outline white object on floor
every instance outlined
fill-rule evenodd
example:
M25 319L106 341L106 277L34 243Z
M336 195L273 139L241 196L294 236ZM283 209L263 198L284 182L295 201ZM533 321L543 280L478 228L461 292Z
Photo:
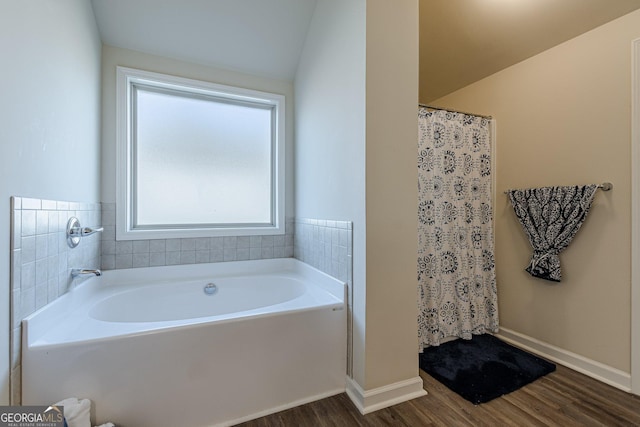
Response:
M68 427L91 427L90 415L91 403L89 399L68 398L54 404L56 406L64 406L64 416L67 423Z
M113 423L109 422L107 423L102 424L99 426L95 426L98 427L115 427L115 425Z

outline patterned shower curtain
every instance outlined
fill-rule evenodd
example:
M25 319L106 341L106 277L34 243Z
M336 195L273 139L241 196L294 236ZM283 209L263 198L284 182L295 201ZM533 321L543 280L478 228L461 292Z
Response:
M492 228L491 149L489 120L481 117L439 110L432 112L420 106L418 113L419 127L418 162L419 213L418 234L418 292L419 308L418 323L420 352L426 346L439 345L444 338L453 337L469 339L475 334L498 331L497 290L495 276L493 232Z

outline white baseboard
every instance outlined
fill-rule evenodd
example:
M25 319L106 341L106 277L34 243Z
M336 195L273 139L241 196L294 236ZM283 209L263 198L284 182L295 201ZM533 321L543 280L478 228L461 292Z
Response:
M427 392L423 388L423 380L418 376L418 377L370 390L364 391L360 385L351 378L347 378L347 383L346 392L357 408L363 415L400 403L419 397L427 395Z
M631 392L631 375L628 373L569 351L541 341L517 332L501 327L497 336L510 343L516 346L574 370L600 381L627 392Z

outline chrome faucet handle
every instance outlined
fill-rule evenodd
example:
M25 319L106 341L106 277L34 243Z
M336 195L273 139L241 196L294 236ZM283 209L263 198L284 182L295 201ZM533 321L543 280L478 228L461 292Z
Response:
M87 236L100 232L104 231L104 228L102 227L96 228L94 229L89 227L88 227L81 228L80 233L80 235L83 237Z
M89 236L98 232L101 232L105 229L102 227L97 228L85 227L83 228L80 224L79 220L75 217L71 217L68 221L66 231L68 247L75 248L80 242L81 237Z

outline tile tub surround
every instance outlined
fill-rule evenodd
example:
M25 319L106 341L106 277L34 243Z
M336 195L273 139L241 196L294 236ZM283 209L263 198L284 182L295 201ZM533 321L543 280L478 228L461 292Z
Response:
M73 216L78 218L82 226L99 226L101 222L101 208L99 203L57 201L17 197L11 197L11 238L10 242L11 266L10 272L11 306L11 357L10 397L12 405L20 404L21 350L21 320L45 305L67 292L73 284L70 275L70 268L100 268L100 238L99 233L82 238L81 243L73 249L66 244L66 227L68 219Z
M348 338L347 355L347 373L350 377L352 373L352 317L353 285L352 261L353 247L353 223L349 221L342 221L302 218L294 218L294 257L338 279L347 283L347 323Z
M352 256L352 222L301 218L295 218L294 237L294 257L322 271L343 281L351 280Z
M12 197L11 264L11 312L12 320L11 343L11 404L20 404L21 350L21 319L65 293L71 285L69 270L73 267L100 268L105 270L169 265L294 257L348 283L348 325L349 343L347 368L350 375L351 345L352 263L352 222L296 218L286 218L285 235L273 236L241 236L204 238L115 241L115 203L82 203L53 201ZM70 216L77 216L83 226L104 226L104 232L83 238L79 246L71 250L66 243L66 222Z
M106 270L160 266L263 259L293 257L294 250L293 225L293 219L289 218L285 221L285 235L257 236L242 236L138 240L116 241L115 234L116 221L115 217L116 203L102 203L102 224L104 228L101 245L102 261L102 269Z

